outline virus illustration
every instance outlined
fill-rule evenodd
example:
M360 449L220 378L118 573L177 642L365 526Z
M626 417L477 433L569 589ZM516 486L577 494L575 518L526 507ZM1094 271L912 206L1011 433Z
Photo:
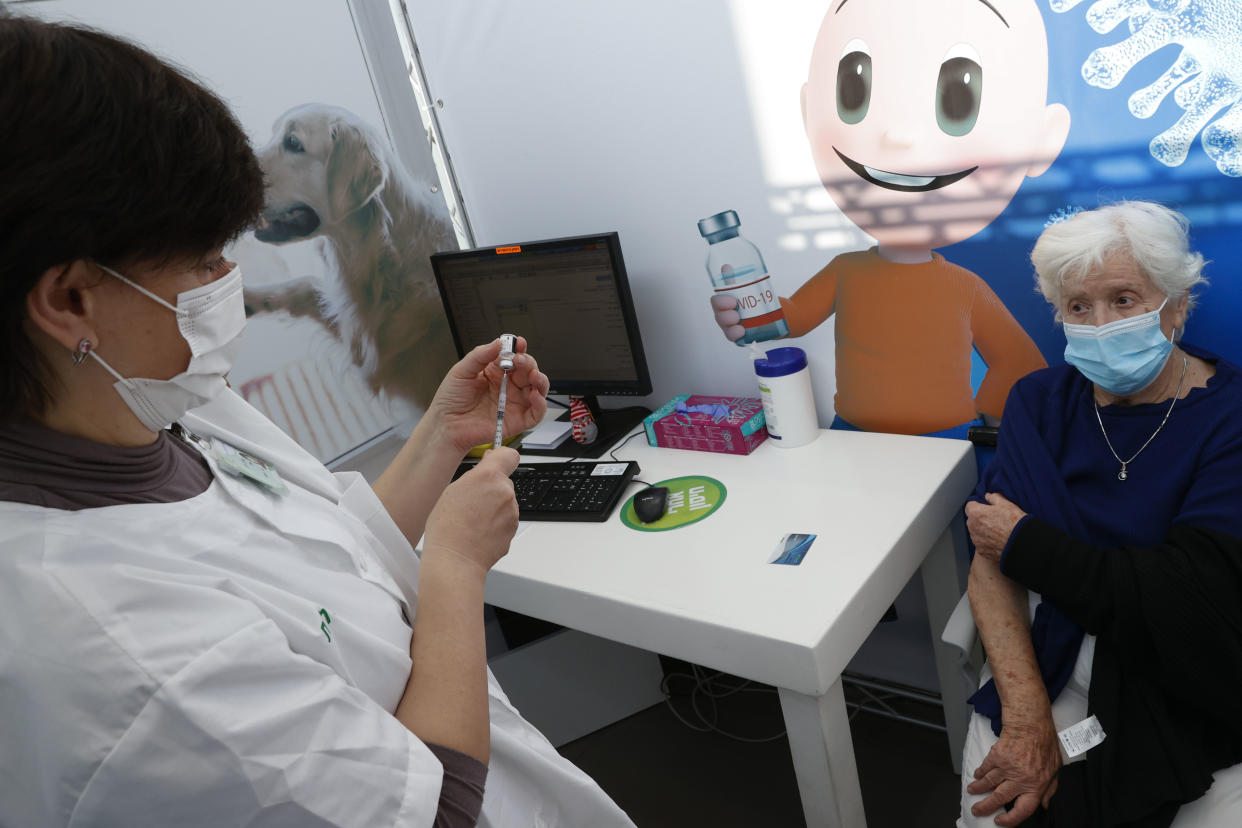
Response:
M1136 118L1149 118L1171 91L1183 114L1176 123L1150 141L1151 155L1166 166L1178 166L1185 161L1194 138L1202 131L1202 146L1223 175L1242 177L1242 13L1238 0L1098 0L1086 12L1087 23L1098 33L1107 33L1126 20L1131 35L1123 41L1094 50L1083 64L1082 75L1089 84L1104 89L1116 88L1136 64L1171 43L1182 47L1175 61L1154 83L1135 92L1129 99L1129 109ZM1049 0L1053 12L1067 12L1084 0Z

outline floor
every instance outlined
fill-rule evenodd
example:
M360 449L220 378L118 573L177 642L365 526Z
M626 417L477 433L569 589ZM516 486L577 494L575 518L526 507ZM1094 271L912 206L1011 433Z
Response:
M724 677L714 685L716 699L689 693L695 683L688 678L669 680L670 700L561 747L562 753L594 777L640 827L783 828L804 825L792 764L775 690L754 684L729 694L741 682ZM869 828L933 828L953 826L958 810L960 781L951 768L945 735L941 732L859 711L852 718L851 729ZM935 718L935 707L898 698L891 703L902 712L922 718ZM714 721L715 727L745 739L777 738L760 742L740 741L715 731L697 732L678 720L677 714L699 727ZM847 702L862 699L857 690L846 685Z

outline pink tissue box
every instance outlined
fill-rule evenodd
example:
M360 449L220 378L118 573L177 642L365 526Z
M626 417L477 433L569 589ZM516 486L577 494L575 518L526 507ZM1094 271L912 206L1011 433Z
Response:
M653 446L745 455L752 451L768 437L762 403L759 398L746 398L694 395L678 395L645 419L644 423L649 444Z

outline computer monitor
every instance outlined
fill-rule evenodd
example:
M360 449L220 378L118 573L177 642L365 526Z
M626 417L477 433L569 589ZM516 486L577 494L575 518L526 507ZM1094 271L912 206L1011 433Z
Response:
M436 253L430 257L458 355L505 332L524 336L551 384L550 393L583 396L596 418L601 434L590 448L571 443L554 453L596 457L619 437L639 423L649 410L635 406L611 411L600 408L599 396L646 396L652 387L617 232Z

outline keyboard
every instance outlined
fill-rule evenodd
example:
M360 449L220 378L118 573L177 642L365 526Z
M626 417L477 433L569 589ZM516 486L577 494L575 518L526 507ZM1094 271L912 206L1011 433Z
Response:
M640 470L636 461L612 462L522 463L511 476L520 510L520 519L530 521L568 521L601 522L607 520L629 483ZM454 475L455 480L474 466L470 463L462 463Z

